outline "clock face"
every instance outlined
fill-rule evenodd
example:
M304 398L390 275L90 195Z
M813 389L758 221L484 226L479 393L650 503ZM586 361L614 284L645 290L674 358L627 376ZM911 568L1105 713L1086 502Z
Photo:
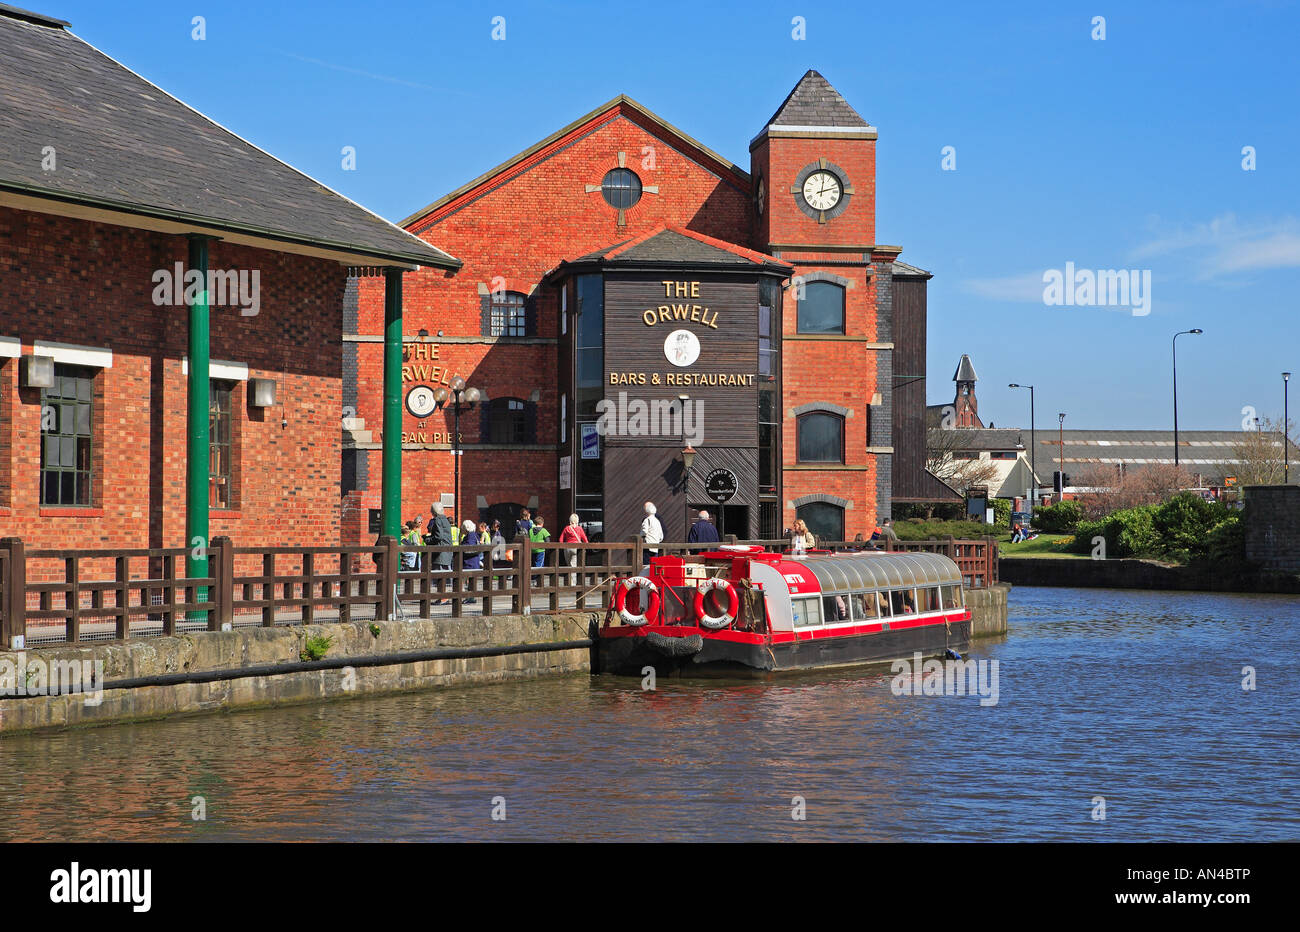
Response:
M757 210L760 215L764 213L765 207L765 199L766 191L764 178L760 176L758 180L756 194L756 204Z
M815 210L822 211L830 210L838 204L843 194L842 184L839 178L831 172L823 170L818 170L809 175L802 186L802 195L807 204Z
M419 418L424 418L432 414L436 407L436 400L432 389L427 386L420 385L411 389L406 398L406 405L411 414Z

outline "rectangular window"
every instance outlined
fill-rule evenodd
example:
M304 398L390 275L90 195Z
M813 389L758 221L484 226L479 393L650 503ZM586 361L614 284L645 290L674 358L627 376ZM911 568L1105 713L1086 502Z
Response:
M877 620L878 616L878 595L874 592L854 593L851 600L853 620L859 622L867 622Z
M920 610L926 612L936 612L941 611L940 592L937 587L931 587L918 590L918 593L921 598L921 606Z
M970 451L953 451L951 454L952 458L956 460L979 460L979 453Z
M1016 460L1019 455L1015 452L998 451L991 453L991 458L997 460Z
M822 620L819 600L815 598L792 599L794 626L801 627L818 626L822 624Z
M90 368L55 364L54 386L41 391L41 424L42 428L40 505L59 506L91 506L92 472L93 379L96 371Z
M948 610L957 610L961 609L963 605L962 590L960 585L952 584L943 587L944 593L944 607Z
M209 395L209 508L228 509L233 508L231 489L233 438L233 427L231 399L233 386L229 382L210 380Z

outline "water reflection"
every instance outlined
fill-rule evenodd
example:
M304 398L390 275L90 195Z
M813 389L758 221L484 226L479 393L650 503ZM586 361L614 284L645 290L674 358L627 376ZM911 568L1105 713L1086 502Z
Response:
M1297 598L1021 588L1012 594L1012 636L981 642L973 656L1000 661L1000 702L987 708L974 697L895 697L887 669L849 670L760 681L659 681L659 690L643 693L638 681L579 676L4 739L0 783L0 837L36 840L831 839L1247 840L1300 838L1294 761L1300 693L1292 650L1300 616ZM1091 821L1091 799L1106 796L1108 820ZM1257 669L1258 690L1242 692L1241 668ZM807 821L790 819L795 796L806 799ZM492 821L492 799L506 799L507 820ZM207 820L191 820L193 798L204 797Z

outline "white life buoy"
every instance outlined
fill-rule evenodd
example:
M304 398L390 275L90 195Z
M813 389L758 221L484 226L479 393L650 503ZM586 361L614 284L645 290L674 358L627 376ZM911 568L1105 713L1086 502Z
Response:
M700 624L708 629L717 630L727 627L734 621L738 612L739 602L736 590L728 580L720 578L711 578L700 581L695 598L695 612ZM705 610L705 598L709 592L719 588L727 593L728 599L728 609L719 615L708 615Z
M656 585L646 576L635 576L621 581L617 586L615 598L615 607L623 621L630 626L638 626L646 624L649 619L658 615L660 599ZM627 596L633 587L642 590L641 598L642 609L640 614L635 614L625 607Z

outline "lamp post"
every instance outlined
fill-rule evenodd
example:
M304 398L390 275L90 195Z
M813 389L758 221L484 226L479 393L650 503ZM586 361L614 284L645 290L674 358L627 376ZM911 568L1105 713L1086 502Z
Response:
M1059 460L1060 488L1058 494L1058 502L1064 500L1065 479L1064 468L1063 424L1065 417L1065 413L1058 413L1058 428Z
M1178 442L1177 390L1176 361L1176 342L1177 336L1185 334L1194 334L1198 335L1204 333L1200 328L1177 332L1171 341L1173 362L1173 400L1174 422L1174 465L1178 469L1180 460Z
M1288 395L1290 372L1282 372L1284 384L1284 415L1282 427L1282 435L1284 455L1284 485L1289 484L1289 420Z
M1031 395L1031 474L1030 503L1031 509L1037 498L1036 450L1034 406L1034 385L1021 385L1017 383L1010 383L1008 388L1027 388Z
M450 399L453 410L453 435L452 444L454 460L454 482L453 517L458 525L462 517L459 510L460 468L460 455L461 457L459 422L462 405L471 409L481 398L481 390L471 387L467 388L463 378L458 376L452 380L450 390L440 387L434 391L435 402L442 408Z
M683 490L684 506L684 543L689 534L690 524L689 515L690 511L689 496L689 479L696 452L693 447L688 444L682 449L682 456L684 468Z

